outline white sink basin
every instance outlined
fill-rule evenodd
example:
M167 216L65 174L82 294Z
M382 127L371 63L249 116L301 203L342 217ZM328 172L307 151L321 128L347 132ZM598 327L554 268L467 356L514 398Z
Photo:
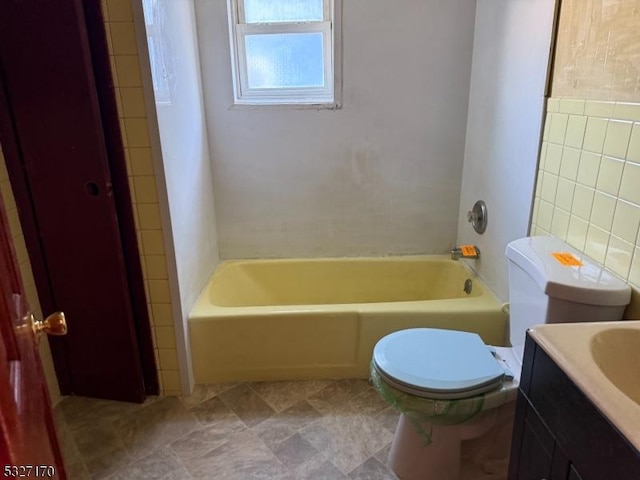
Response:
M640 329L620 328L610 328L593 335L590 346L592 355L595 362L607 379L623 393L640 406Z

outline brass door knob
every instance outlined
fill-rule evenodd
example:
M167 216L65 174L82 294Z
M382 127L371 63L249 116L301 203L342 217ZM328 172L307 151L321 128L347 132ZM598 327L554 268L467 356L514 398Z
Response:
M59 311L48 316L45 320L41 321L36 320L31 313L30 318L31 326L36 337L39 338L42 334L44 332L50 335L60 336L67 334L67 326L64 312Z

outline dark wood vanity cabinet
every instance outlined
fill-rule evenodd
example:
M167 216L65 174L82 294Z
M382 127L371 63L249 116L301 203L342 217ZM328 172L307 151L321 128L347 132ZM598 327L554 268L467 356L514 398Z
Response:
M517 400L511 455L509 466L509 480L640 480L640 454L618 431L544 351L527 334L520 388Z

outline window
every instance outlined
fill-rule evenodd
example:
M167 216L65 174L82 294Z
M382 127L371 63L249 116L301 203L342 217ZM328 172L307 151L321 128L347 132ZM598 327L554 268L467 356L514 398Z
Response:
M169 71L171 71L171 56L168 51L166 40L167 35L162 33L162 19L167 15L166 8L163 2L156 0L142 0L146 30L149 56L155 100L157 104L164 105L171 105L172 101L171 94L171 85L169 79Z
M229 0L231 48L235 99L236 104L336 104L335 50L336 45L334 0Z

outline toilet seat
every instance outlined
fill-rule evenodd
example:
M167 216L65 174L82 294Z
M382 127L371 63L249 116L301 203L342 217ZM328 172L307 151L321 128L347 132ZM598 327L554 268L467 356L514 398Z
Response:
M424 328L416 328L395 332L384 337L374 346L373 359L373 366L380 376L394 388L420 397L445 400L466 398L500 388L505 377L505 371L479 336L474 333L449 330Z

